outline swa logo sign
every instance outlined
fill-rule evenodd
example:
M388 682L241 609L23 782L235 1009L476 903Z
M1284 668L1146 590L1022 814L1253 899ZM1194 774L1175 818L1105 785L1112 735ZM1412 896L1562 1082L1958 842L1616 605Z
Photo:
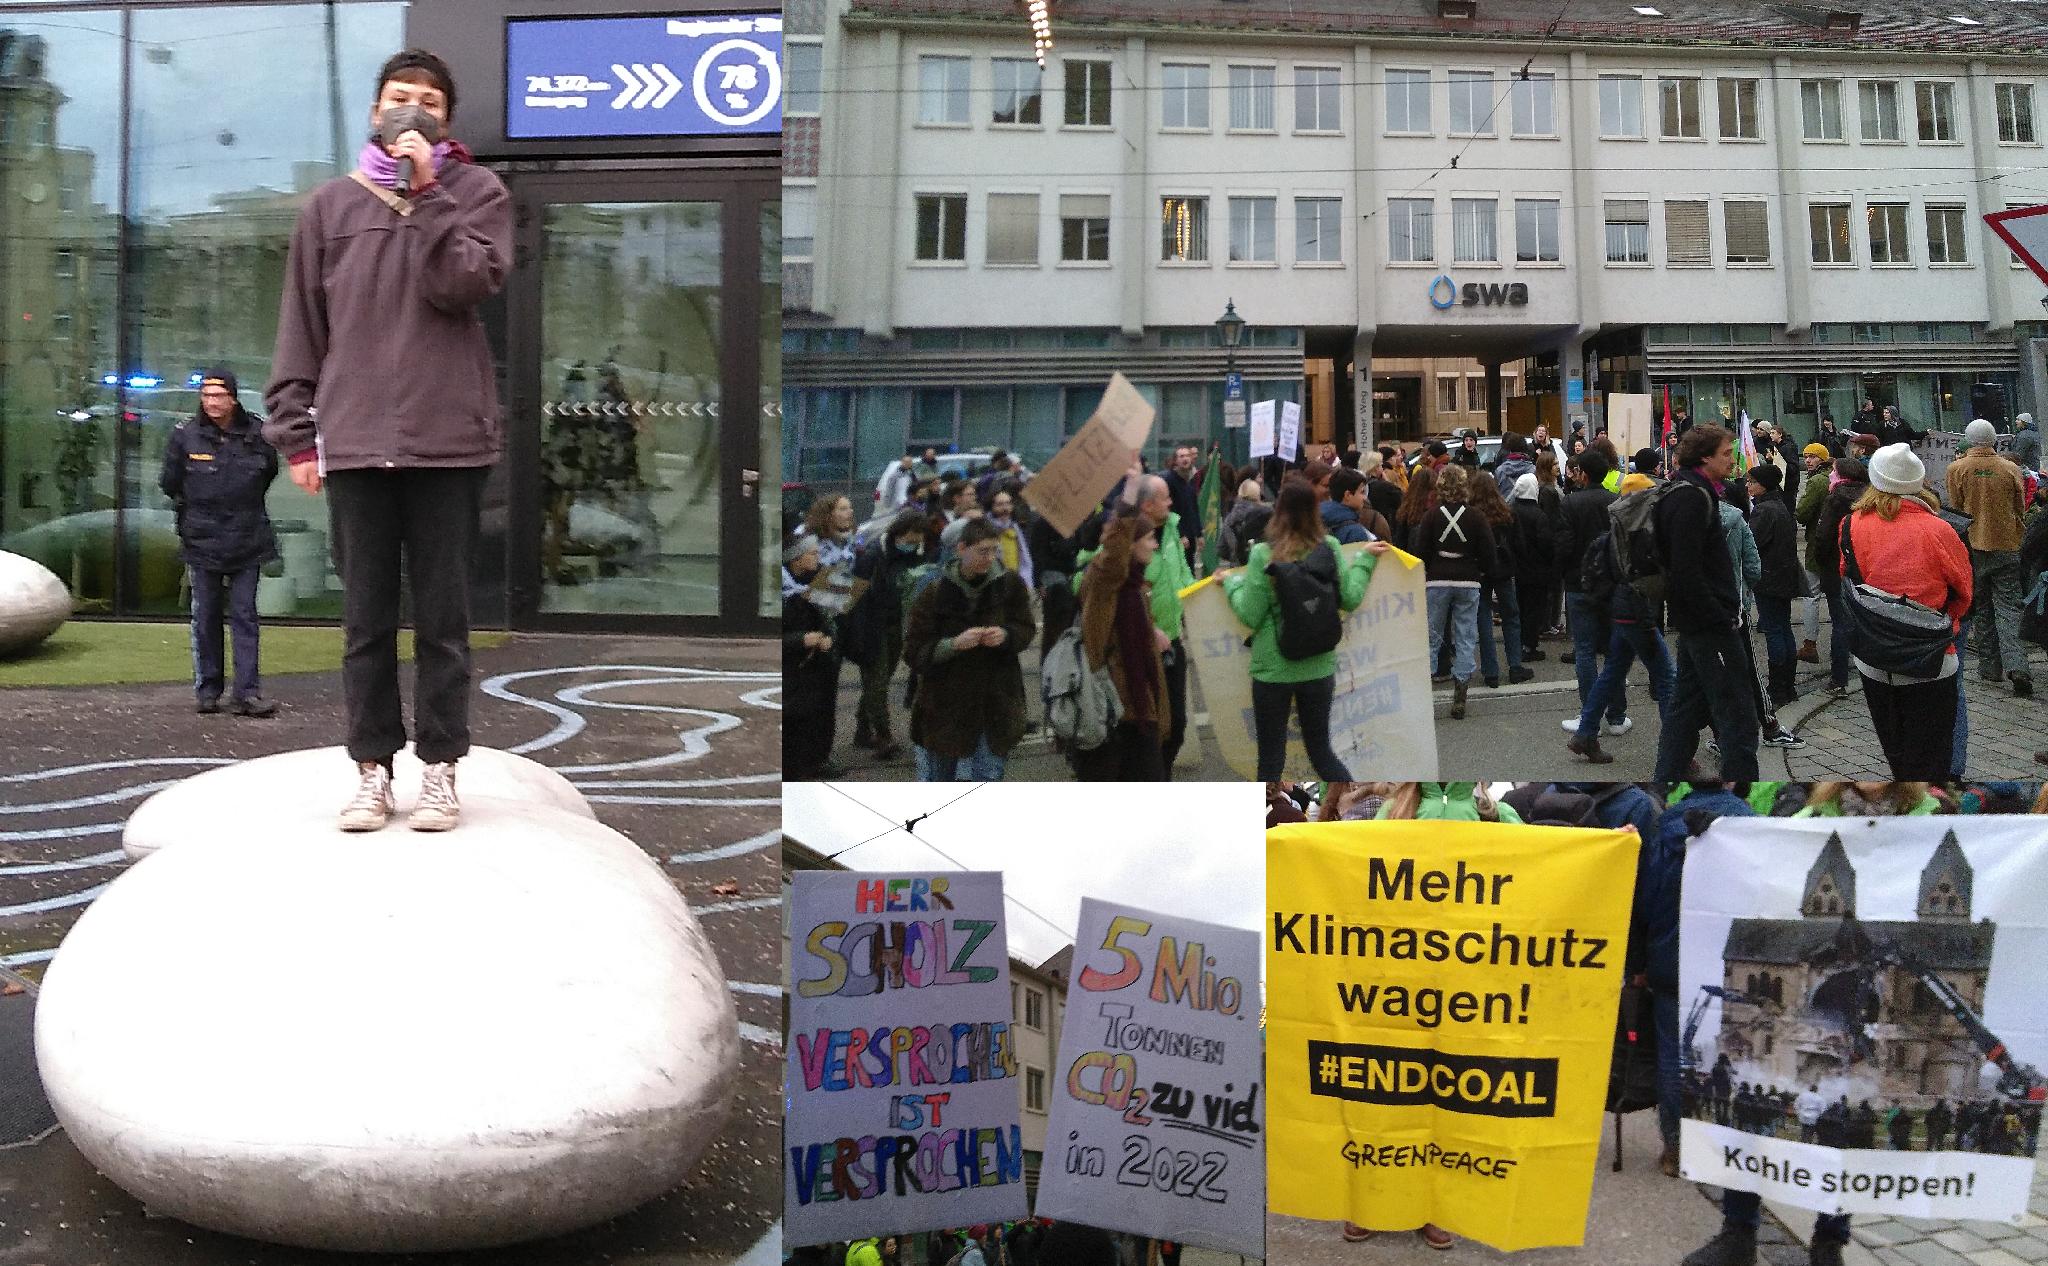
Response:
M1526 306L1529 300L1527 286L1523 283L1465 283L1461 288L1446 274L1440 274L1431 283L1427 294L1432 306L1440 311L1448 311L1455 307L1502 306Z

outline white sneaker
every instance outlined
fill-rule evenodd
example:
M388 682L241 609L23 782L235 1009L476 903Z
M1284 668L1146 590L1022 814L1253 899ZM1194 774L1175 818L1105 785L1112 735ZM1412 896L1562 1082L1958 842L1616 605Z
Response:
M408 818L408 826L415 831L446 831L458 825L460 814L455 785L455 765L452 761L425 765L420 795Z
M359 782L355 795L339 816L338 827L344 832L367 832L383 829L395 808L392 795L390 773L384 766L375 762L358 762Z
M1627 734L1633 728L1633 721L1631 717L1624 716L1620 723L1606 722L1603 728L1605 733L1610 736L1617 736Z
M1575 713L1562 719L1559 728L1568 733L1576 734L1579 722L1579 715Z

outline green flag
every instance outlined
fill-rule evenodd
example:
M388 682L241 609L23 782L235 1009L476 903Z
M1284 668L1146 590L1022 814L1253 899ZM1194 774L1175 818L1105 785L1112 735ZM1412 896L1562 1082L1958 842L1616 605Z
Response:
M1199 494L1201 532L1203 537L1202 560L1202 575L1213 575L1217 569L1219 560L1221 505L1221 465L1218 448L1212 444L1208 457L1207 468Z

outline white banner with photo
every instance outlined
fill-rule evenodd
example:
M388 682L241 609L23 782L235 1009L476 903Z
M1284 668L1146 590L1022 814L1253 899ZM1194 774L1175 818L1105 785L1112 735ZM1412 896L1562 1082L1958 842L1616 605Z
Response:
M1684 874L1680 977L1682 1107L1681 1162L1684 1177L1827 1213L2015 1221L2026 1215L2044 1096L2048 1098L2048 996L2038 987L2048 962L2040 894L2048 889L2048 817L1922 817L1877 818L1722 818L1689 847Z

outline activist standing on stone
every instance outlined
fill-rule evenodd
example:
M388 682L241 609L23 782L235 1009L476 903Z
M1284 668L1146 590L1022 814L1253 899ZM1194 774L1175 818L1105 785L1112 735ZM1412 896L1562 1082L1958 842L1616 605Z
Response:
M235 674L232 709L236 715L259 718L275 715L276 704L260 696L258 583L264 565L280 556L264 497L279 471L278 454L264 441L258 424L240 404L235 374L224 369L207 372L201 380L199 413L170 433L158 485L176 509L178 533L190 581L194 682L199 714L218 714L225 676L223 616L232 628Z
M346 748L358 771L358 789L339 819L342 830L379 830L393 812L391 760L407 740L397 671L401 557L409 580L416 640L415 751L427 769L409 825L417 830L447 830L459 824L455 763L470 750L469 565L477 544L482 487L503 446L494 361L477 309L502 287L510 261L511 208L504 184L444 134L457 102L452 76L441 58L417 48L394 55L381 69L369 140L352 174L321 184L300 214L290 243L264 434L289 461L292 480L308 494L328 488L334 559L344 588ZM411 126L380 142L386 115L403 111Z
M1991 422L1976 418L1964 430L1965 453L1948 467L1946 479L1949 506L1972 519L1967 534L1977 609L1973 621L1979 678L1992 683L2010 681L2015 697L2027 698L2033 693L2025 643L2020 638L2021 599L2026 587L2022 582L2020 558L2026 499L2024 481L2018 467L1995 451L1996 434Z

